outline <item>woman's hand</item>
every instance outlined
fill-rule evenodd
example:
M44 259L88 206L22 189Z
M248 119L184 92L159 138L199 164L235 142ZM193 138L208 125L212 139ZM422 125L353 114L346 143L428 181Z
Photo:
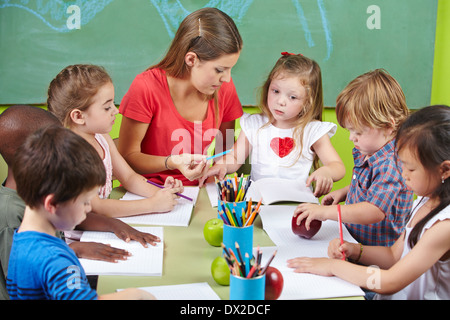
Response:
M185 153L180 155L171 155L167 160L167 167L170 169L178 169L187 179L191 181L196 180L200 178L207 172L208 168L206 165L207 163L205 155L195 154L189 154Z

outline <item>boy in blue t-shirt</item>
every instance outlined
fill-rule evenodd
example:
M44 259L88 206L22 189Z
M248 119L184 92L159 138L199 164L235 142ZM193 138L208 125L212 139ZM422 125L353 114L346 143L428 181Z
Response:
M98 188L104 184L106 175L103 163L94 148L81 137L67 129L58 126L54 126L38 131L29 137L17 151L12 169L17 185L17 192L27 205L21 225L15 232L11 249L6 286L11 299L74 299L92 300L100 298L121 299L153 299L153 295L138 289L129 289L119 292L100 296L90 287L83 269L73 250L62 240L54 236L58 230L65 231L71 230L85 219L87 213L91 211L91 199L97 194Z

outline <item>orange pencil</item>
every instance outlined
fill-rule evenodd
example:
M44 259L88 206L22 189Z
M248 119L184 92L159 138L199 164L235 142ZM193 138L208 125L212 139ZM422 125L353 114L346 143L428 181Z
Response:
M229 248L229 252L233 259L234 259L235 271L235 275L239 275L241 270L240 266L239 261L231 248Z
M247 212L246 216L246 220L249 216L250 217L251 210L252 200L250 197L248 204Z
M258 211L262 202L262 198L261 198L258 203L255 210Z
M259 211L260 206L262 201L262 198L261 198L257 205L255 209L254 208L251 215L248 219L246 223L246 225L251 225L253 222L255 218Z
M252 224L256 216L257 212L257 211L254 210L254 212L253 210L250 216L247 220L245 224L245 226L248 226Z

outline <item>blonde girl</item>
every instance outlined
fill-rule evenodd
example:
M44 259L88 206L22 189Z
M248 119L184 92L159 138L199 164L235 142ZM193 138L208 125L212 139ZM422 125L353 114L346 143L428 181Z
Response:
M319 65L315 61L304 56L283 52L282 57L278 59L262 88L260 106L261 114L243 115L240 121L242 130L231 152L209 169L208 173L203 177L202 181L213 175L223 179L226 173L235 172L244 163L246 158L250 155L251 171L251 179L256 180L269 177L298 180L309 187L314 180L316 184L315 197L328 193L331 189L334 181L341 179L345 173L345 168L339 156L330 142L330 137L336 132L336 124L321 121L323 105L321 71ZM322 162L322 167L317 167L317 158ZM314 172L310 173L314 161L316 163Z
M165 180L165 189L160 189L148 183L145 178L135 172L121 156L109 134L115 121L115 117L118 111L114 103L114 87L111 79L107 72L101 67L93 65L73 65L65 68L51 81L48 91L47 109L55 114L64 125L87 140L96 150L105 164L107 178L104 185L92 202L93 212L113 217L120 217L155 212L166 212L171 210L177 202L175 193L182 192L183 187L181 182L170 177ZM112 186L112 176L117 178L128 191L146 197L142 200L124 201L108 199Z

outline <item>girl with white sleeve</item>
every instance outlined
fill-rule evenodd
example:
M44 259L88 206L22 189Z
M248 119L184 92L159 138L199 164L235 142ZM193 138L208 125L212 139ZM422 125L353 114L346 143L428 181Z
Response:
M177 193L184 191L182 182L172 177L166 178L163 190L146 182L148 180L133 170L118 151L116 146L109 134L114 123L118 111L114 103L114 86L110 77L104 68L95 65L85 64L78 64L65 67L49 84L47 104L49 110L67 127L88 141L97 151L104 163L107 176L104 186L99 190L99 194L92 201L93 212L115 218L150 213L170 212L177 203ZM144 199L123 201L108 198L112 188L112 176L117 178L126 190L146 198Z
M294 179L302 182L309 188L314 180L316 184L314 195L318 197L329 192L333 186L333 182L342 178L345 173L345 166L331 143L330 138L336 131L336 125L328 122L322 122L323 99L321 73L320 68L315 61L304 56L283 52L270 73L262 89L260 105L261 114L246 114L240 119L241 131L232 151L215 163L201 180L203 183L209 176L217 176L222 180L226 174L237 171L250 155L252 181L272 177L287 179ZM318 167L318 160L322 162L322 166ZM311 168L314 164L314 170L311 174Z

